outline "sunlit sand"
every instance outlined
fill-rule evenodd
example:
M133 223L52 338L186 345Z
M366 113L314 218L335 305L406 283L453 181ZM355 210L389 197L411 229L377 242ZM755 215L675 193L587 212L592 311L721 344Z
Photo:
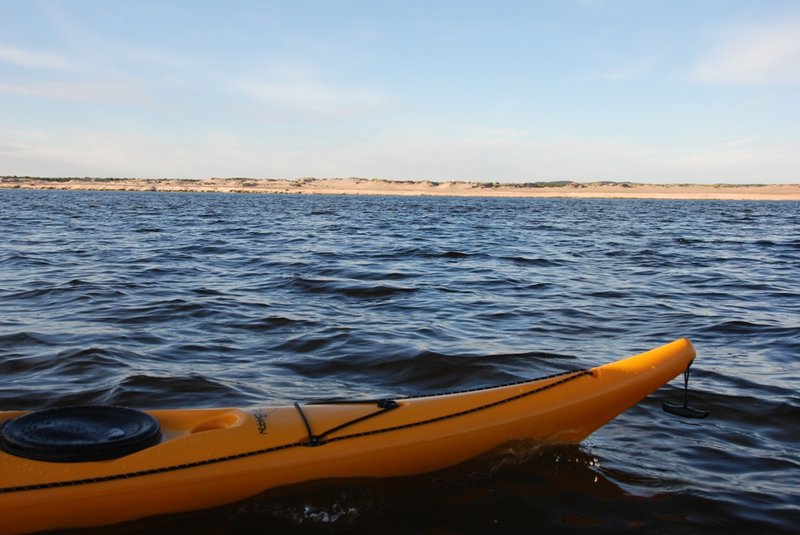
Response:
M383 195L427 196L514 197L571 198L615 198L725 200L800 200L800 184L735 185L731 184L651 184L620 182L536 182L521 184L511 184L492 182L438 181L413 181L353 178L319 179L315 178L281 179L214 178L194 180L184 179L163 179L51 178L1 177L0 188L87 190L161 191L170 192L212 192L227 193Z

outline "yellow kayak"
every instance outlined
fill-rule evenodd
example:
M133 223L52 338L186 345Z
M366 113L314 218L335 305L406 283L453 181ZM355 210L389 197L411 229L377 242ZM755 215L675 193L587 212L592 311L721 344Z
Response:
M457 464L515 439L533 439L548 443L576 443L688 368L696 354L690 342L684 338L659 348L598 367L500 386L447 394L355 402L335 402L240 409L157 410L144 412L116 407L72 407L34 412L0 412L0 533L23 533L43 530L107 525L148 516L207 508L242 500L274 487L327 478L403 476L422 473Z

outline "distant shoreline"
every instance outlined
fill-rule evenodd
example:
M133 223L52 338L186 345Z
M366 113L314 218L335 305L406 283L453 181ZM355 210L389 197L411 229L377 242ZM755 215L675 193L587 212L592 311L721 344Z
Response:
M241 178L180 179L108 178L50 178L5 176L0 178L0 189L46 189L69 190L196 192L287 194L328 194L427 196L564 198L674 199L693 200L777 200L800 201L800 184L760 184L745 185L723 184L651 184L624 182L603 182L583 183L568 181L515 184L482 182L447 181L443 182L350 178L251 179Z

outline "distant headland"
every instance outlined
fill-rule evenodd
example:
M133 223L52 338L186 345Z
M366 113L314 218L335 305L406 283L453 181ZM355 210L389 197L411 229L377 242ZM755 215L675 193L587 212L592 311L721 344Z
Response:
M586 183L569 181L514 183L486 182L370 179L362 178L314 178L308 177L296 179L210 178L202 179L140 178L112 178L70 177L58 178L3 176L0 180L0 189L38 189L190 192L289 194L322 194L501 197L670 199L723 200L783 200L800 201L800 184L654 184L606 181Z

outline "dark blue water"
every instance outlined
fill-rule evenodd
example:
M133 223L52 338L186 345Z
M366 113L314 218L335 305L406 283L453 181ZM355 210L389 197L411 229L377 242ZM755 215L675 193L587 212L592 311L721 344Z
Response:
M133 523L126 532L457 533L600 532L714 533L732 529L797 533L800 505L800 204L787 202L593 200L244 195L0 190L0 409L32 409L75 403L115 403L142 408L257 405L334 397L370 397L443 391L510 381L599 364L688 336L699 350L691 381L690 402L713 412L708 420L683 420L662 412L661 403L682 401L682 380L675 380L577 446L514 448L435 474L394 480L315 483L270 492L245 503L204 512Z

